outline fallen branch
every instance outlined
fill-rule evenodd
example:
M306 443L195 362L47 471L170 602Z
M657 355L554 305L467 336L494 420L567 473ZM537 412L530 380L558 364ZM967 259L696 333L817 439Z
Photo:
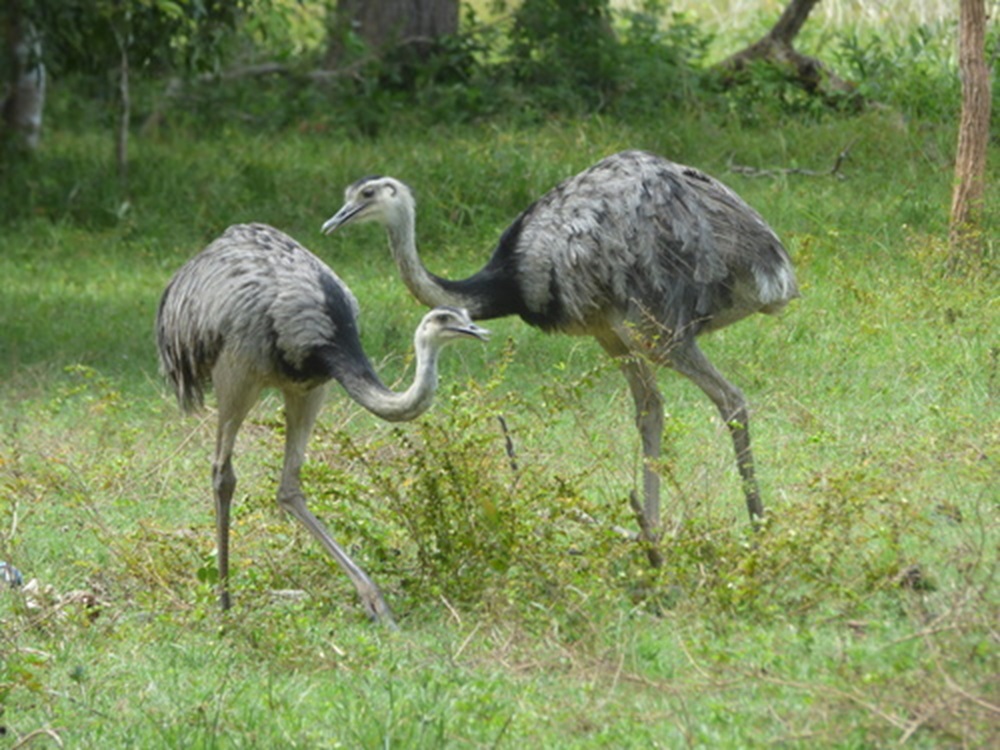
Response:
M60 748L64 747L63 741L59 733L67 730L64 728L58 728L54 729L48 728L40 728L18 739L16 743L11 746L11 750L17 750L20 748L26 747L36 739L40 737L45 737L52 741Z
M744 165L734 164L731 159L727 164L728 171L750 177L772 177L780 175L798 175L814 177L834 177L838 179L846 179L846 175L840 170L843 164L848 157L851 149L856 141L851 141L838 153L831 168L827 170L812 170L800 168L783 168L763 169Z

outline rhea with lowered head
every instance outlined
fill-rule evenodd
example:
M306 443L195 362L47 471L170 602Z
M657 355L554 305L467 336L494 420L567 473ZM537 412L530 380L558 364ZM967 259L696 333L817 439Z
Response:
M405 391L396 394L382 383L362 347L358 327L358 303L349 289L327 265L289 236L265 224L234 225L179 269L165 289L157 313L156 336L162 371L173 388L183 410L192 411L203 405L206 387L210 382L217 398L218 424L212 474L217 526L217 548L221 605L228 609L230 507L236 483L232 462L235 440L242 423L266 386L280 390L284 397L286 428L284 460L277 498L279 505L299 520L350 577L369 616L392 626L394 620L380 590L309 510L299 482L306 446L330 380L337 380L350 397L377 416L390 421L412 420L430 408L437 386L437 361L442 348L453 341L486 338L489 332L473 323L464 310L446 305L427 312L413 337L416 357L414 381Z

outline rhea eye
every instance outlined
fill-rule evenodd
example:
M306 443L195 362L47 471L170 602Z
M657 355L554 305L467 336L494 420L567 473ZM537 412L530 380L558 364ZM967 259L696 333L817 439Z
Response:
M362 196L365 198L370 198L374 197L375 193L375 189L372 187L366 187L362 192Z

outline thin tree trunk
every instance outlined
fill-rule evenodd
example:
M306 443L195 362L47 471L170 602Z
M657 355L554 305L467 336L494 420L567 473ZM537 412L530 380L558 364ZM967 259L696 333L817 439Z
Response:
M2 103L2 129L10 131L18 141L19 145L29 150L36 150L40 139L46 88L46 70L41 58L42 50L41 39L33 25L21 15L19 4L14 3L9 12L5 43L9 58L10 77L8 94Z
M121 189L123 196L128 196L128 150L130 119L130 73L127 38L117 33L116 37L120 51L119 88L120 105L118 125L115 141L115 155Z
M991 82L985 58L985 31L986 23L985 0L960 0L959 62L962 85L962 106L955 165L955 183L951 210L950 240L953 253L981 253L983 248L981 217L984 194L991 104Z
M818 4L819 0L793 0L785 9L777 22L767 35L775 42L791 46L792 42L801 30L814 7Z

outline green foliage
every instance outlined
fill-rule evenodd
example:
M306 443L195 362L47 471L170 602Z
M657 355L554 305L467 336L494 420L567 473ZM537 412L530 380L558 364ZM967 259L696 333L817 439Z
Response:
M618 27L620 96L615 101L615 112L627 117L628 113L657 112L667 107L682 106L696 101L711 91L705 80L704 67L710 36L690 18L680 13L666 14L667 6L656 0L647 0L636 10L622 11Z
M171 121L193 119L199 126L221 129L238 124L256 129L310 128L373 137L388 128L421 127L437 122L499 121L536 123L551 115L602 112L624 120L662 117L684 107L723 112L742 123L761 124L783 117L822 119L838 115L837 103L807 92L778 67L765 64L751 65L738 86L720 89L706 58L711 37L692 16L671 11L671 5L650 0L633 9L613 10L607 0L531 0L495 22L484 22L467 8L461 32L428 45L407 45L376 58L349 36L340 65L342 75L312 78L306 72L317 65L315 45L297 48L289 40L288 13L281 5L257 4L241 28L246 32L239 45L223 44L222 36L243 17L236 7L164 16L156 5L128 17L138 30L147 14L159 40L170 39L169 49L149 44L135 34L134 49L150 56L145 76L169 66L193 70L218 67L222 62L279 58L287 67L282 75L190 80L165 99L162 82L133 81L134 122L142 122L151 114L158 122L167 111ZM856 85L857 95L915 116L948 119L956 111L958 94L952 25L916 26L906 37L883 35L866 28L848 27L815 39L807 25L801 46L836 68L839 74ZM66 69L89 74L71 79L83 102L111 97L106 74L116 63L109 55L92 55L78 64L67 58ZM67 49L77 55L91 44L68 33ZM109 125L107 107L93 112L66 113L72 118L98 117ZM114 25L62 24L78 34ZM168 22L182 25L170 32L155 25ZM848 114L858 101L852 98L842 109ZM169 51L178 60L154 57ZM58 112L48 126L58 126ZM78 12L68 6L59 13Z
M159 127L136 135L130 201L119 195L99 109L72 80L52 89L51 136L29 163L4 165L0 206L0 557L23 571L27 587L0 591L0 723L13 744L87 747L753 747L989 746L995 734L997 573L995 252L959 269L946 264L953 121L927 103L898 101L898 111L820 113L704 92L684 61L701 59L698 29L615 15L617 39L633 39L638 85L614 84L599 115L549 117L553 103L505 73L495 92L486 86L490 46L477 47L465 87L432 76L392 89L367 73L328 89L294 78L185 87ZM386 382L408 382L410 334L421 312L390 268L383 232L374 226L324 238L317 227L338 205L343 185L375 170L405 178L419 197L418 237L431 270L455 278L479 267L507 222L544 190L608 153L630 146L649 148L718 175L767 217L792 252L803 294L780 319L756 316L704 339L709 356L747 392L768 520L759 534L748 528L727 433L701 392L667 371L660 376L668 407L662 460L665 566L649 570L626 503L642 472L630 401L618 369L588 340L543 335L516 320L491 321L492 343L446 354L434 410L413 423L389 427L359 409L333 385L303 473L310 506L383 589L402 626L398 634L370 626L345 575L274 501L284 436L280 400L265 398L240 433L233 527L233 611L217 610L210 468L216 413L182 419L157 374L151 327L159 295L171 272L232 221L264 220L288 230L330 263L360 298L366 349ZM837 179L779 168L824 169L847 143L852 147ZM677 33L679 59L660 69L659 40ZM925 50L928 74L954 75L948 61ZM884 43L878 49L902 67L911 51ZM163 89L135 91L143 114ZM514 100L536 107L528 116L502 112ZM775 169L754 179L727 164ZM890 78L878 98L893 101Z
M821 119L857 109L859 100L880 106L887 106L910 116L942 122L952 120L960 108L960 87L957 75L957 61L954 54L955 30L952 24L940 24L933 26L916 26L902 38L869 30L845 29L828 38L818 56L855 87L850 94L818 96L805 90L780 67L763 62L752 63L741 75L739 84L718 93L727 110L741 122L749 124L776 116ZM829 50L829 59L824 58L824 50Z
M518 80L529 86L554 87L576 91L592 91L596 96L618 77L615 37L612 29L610 4L608 0L525 0L515 12L510 37L512 63Z
M592 516L600 513L581 491L586 481L586 469L575 468L570 476L555 468L526 462L517 453L518 442L537 440L544 413L525 421L533 406L504 386L515 347L508 346L485 384L471 381L446 387L434 412L410 426L394 428L374 439L354 436L348 431L321 434L318 445L328 460L309 469L311 482L324 488L321 494L345 537L358 539L369 561L381 567L378 577L396 577L403 591L413 603L446 600L450 606L530 617L532 607L556 615L576 605L565 582L582 575L579 585L589 587L601 568L628 551L616 536L593 526ZM548 399L546 409L553 414L560 409L580 407L577 400ZM509 423L525 424L511 432Z
M890 40L876 33L862 38L855 32L845 32L834 49L834 57L849 79L859 82L858 92L867 99L898 108L916 117L945 121L954 117L960 106L960 87L958 79L951 72L958 68L954 52L955 27L939 25L934 27L916 26L901 40Z
M45 38L43 53L48 67L58 76L70 73L87 73L102 78L119 67L124 50L128 51L131 67L159 73L175 69L202 70L217 66L227 33L238 24L249 3L245 0L234 2L218 0L154 0L118 2L86 0L31 0L25 4L26 13ZM261 0L254 0L255 5L262 5Z
M718 89L719 102L737 122L747 126L761 123L771 119L785 117L820 120L834 113L828 103L816 95L805 90L788 71L767 61L752 61L740 74L736 85L727 85Z
M898 488L862 469L843 476L814 478L808 502L770 514L760 536L734 537L731 530L717 529L697 518L681 531L668 555L671 560L671 577L682 590L695 592L707 604L740 617L804 619L833 608L843 616L862 616L869 610L873 596L900 590L900 577L914 562L908 555L926 541L927 519L905 499L898 498Z

